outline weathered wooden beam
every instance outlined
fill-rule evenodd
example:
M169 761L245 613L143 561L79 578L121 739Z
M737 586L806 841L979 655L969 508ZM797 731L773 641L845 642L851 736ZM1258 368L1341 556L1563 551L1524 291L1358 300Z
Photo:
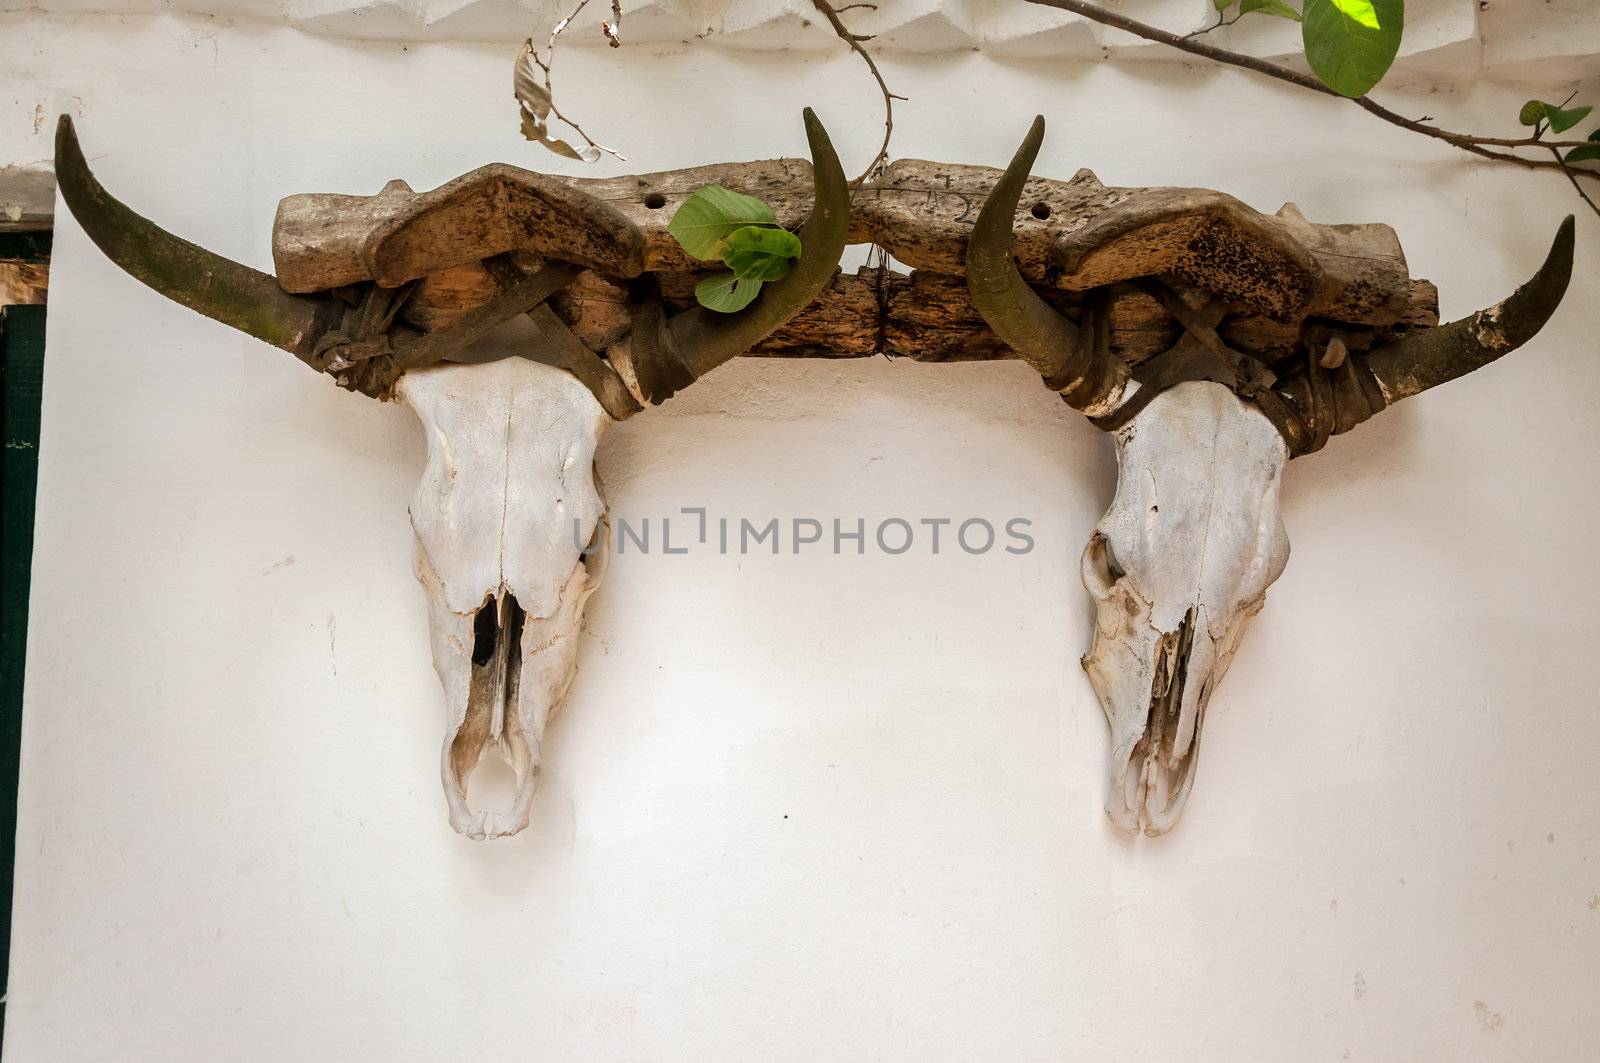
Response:
M282 201L273 233L279 282L289 291L310 292L371 280L387 285L464 268L500 252L523 251L569 261L614 278L714 269L685 255L666 227L684 198L711 182L763 199L783 226L796 229L811 213L811 164L801 159L778 159L597 179L549 176L501 164L483 167L430 192L418 193L396 181L374 196L298 195ZM1397 237L1387 225L1320 225L1309 223L1291 203L1270 217L1223 193L1203 189L1106 187L1086 169L1067 181L1030 177L1016 213L1014 246L1020 270L1033 286L1079 292L1139 277L1164 275L1221 299L1237 310L1291 323L1313 316L1380 327L1399 323L1410 310L1411 281ZM993 167L899 159L871 184L851 190L851 243L879 243L901 262L932 273L964 276L966 244L979 208L1001 173Z
M53 236L49 230L22 231L0 231L0 306L38 304L45 304L49 277L49 262Z
M48 287L49 275L49 264L41 262L27 262L0 258L0 306L15 305L45 304Z
M779 225L797 229L811 213L813 190L810 162L799 158L757 162L714 165L613 178L573 178L545 175L503 164L485 166L430 192L415 193L402 181L393 181L375 196L308 194L287 197L280 205L274 227L273 250L278 280L289 292L311 292L372 280L388 286L480 261L498 253L521 251L561 259L613 276L628 277L647 272L707 268L686 255L666 227L682 201L702 186L713 183L759 198L773 208Z
M1313 225L1290 203L1275 216L1263 215L1229 195L1204 189L1106 187L1087 169L1067 181L1030 177L1016 211L1014 248L1020 270L1031 285L1081 291L1139 277L1165 275L1212 294L1234 307L1287 321L1316 315L1375 325L1393 324L1405 314L1409 302L1410 276L1396 236L1387 225ZM997 168L899 159L876 182L857 190L852 207L860 225L897 259L917 269L963 275L967 241L982 204L1002 173Z
M920 270L909 273L868 270L853 274L839 274L807 309L748 353L760 357L863 357L878 354L927 362L988 360L1014 357L971 307L963 277ZM588 346L601 351L622 339L630 329L626 285L587 272L553 299L558 312ZM1141 291L1118 288L1110 300L1112 348L1133 365L1170 346L1178 336L1178 326L1154 298ZM1253 314L1229 318L1219 331L1232 346L1274 362L1295 354L1302 341L1302 328ZM449 321L454 310L446 312L433 300L444 296L456 305L477 298L478 278L462 270L432 293L427 288L440 280L432 277L415 298L407 316L427 320L432 328ZM1416 282L1410 292L1404 328L1423 327L1437 322L1437 293L1429 282ZM692 305L696 273L659 273L662 294L675 309ZM1079 314L1080 294L1044 289L1045 299L1071 317ZM1353 350L1366 348L1384 330L1357 327L1343 330Z

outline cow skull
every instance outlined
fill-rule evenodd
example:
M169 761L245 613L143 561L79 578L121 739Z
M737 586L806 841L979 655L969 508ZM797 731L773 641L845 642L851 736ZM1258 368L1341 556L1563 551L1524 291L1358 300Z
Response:
M724 316L696 306L670 314L655 278L644 276L645 233L614 205L557 178L491 166L432 195L415 196L401 185L386 188L385 215L353 255L324 254L341 279L328 290L291 293L276 279L177 238L121 204L95 180L67 117L57 127L57 185L86 233L118 265L168 298L290 352L353 391L402 400L415 412L427 435L427 464L410 508L415 538L415 572L427 594L433 658L445 694L447 725L440 766L451 826L474 840L515 834L526 826L540 765L544 729L573 680L583 607L599 583L609 526L593 460L603 430L753 347L800 312L833 280L849 231L849 188L824 127L808 108L803 117L812 156L813 201L798 263L745 311ZM545 299L574 282L585 269L629 283L631 328L609 340L604 359L579 338ZM456 266L492 278L495 293L442 326L407 322L402 312L417 283ZM515 795L505 811L473 810L467 785L482 756L502 756L516 777ZM351 205L345 196L312 226L338 234ZM640 192L641 210L655 211L654 196ZM651 176L671 188L679 179L670 173Z
M1279 492L1288 452L1282 436L1262 414L1216 382L1182 382L1157 396L1137 417L1114 434L1120 473L1116 493L1082 556L1082 579L1098 607L1092 646L1083 663L1110 724L1111 744L1106 812L1113 823L1129 832L1164 833L1177 821L1193 783L1201 728L1209 699L1224 676L1242 634L1287 562L1289 542L1279 514Z
M1179 343L1138 375L1108 345L1103 316L1083 328L1036 293L1017 267L1014 251L1014 219L1045 129L1038 118L1021 148L990 192L973 227L966 255L968 296L991 329L1072 405L1114 433L1120 471L1116 495L1082 555L1082 577L1098 608L1092 646L1082 661L1111 727L1106 814L1119 829L1157 835L1175 826L1194 781L1200 733L1209 700L1226 672L1247 625L1287 563L1288 541L1279 513L1280 485L1288 458L1313 451L1387 406L1486 365L1532 339L1556 309L1571 278L1574 220L1565 221L1540 272L1502 304L1449 324L1403 333L1367 350L1349 351L1341 341L1302 342L1302 364L1279 378L1228 348L1215 329L1230 308L1214 294L1200 311L1156 279L1140 277L1184 327Z
M483 365L442 365L408 373L397 384L397 394L416 413L427 438L427 462L409 511L415 535L415 572L427 595L434 665L445 692L447 729L442 751L442 777L451 826L475 840L515 834L527 825L547 720L558 710L576 671L578 632L585 602L598 585L605 556L606 510L594 469L595 446L611 421L591 392L567 372L514 356ZM508 763L516 778L516 795L506 812L472 811L467 798L469 776L491 749Z

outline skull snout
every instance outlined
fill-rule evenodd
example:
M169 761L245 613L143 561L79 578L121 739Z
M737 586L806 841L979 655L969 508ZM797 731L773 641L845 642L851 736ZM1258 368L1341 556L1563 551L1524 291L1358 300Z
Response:
M528 734L519 710L525 612L509 589L488 596L473 617L468 701L461 725L446 739L444 773L452 826L461 833L480 840L515 833L526 825L529 806L537 778L539 736ZM487 756L498 756L514 775L514 796L505 813L475 812L468 802L472 775Z
M1181 814L1195 778L1204 713L1216 677L1203 617L1191 608L1172 632L1148 630L1144 638L1131 642L1098 635L1083 664L1099 694L1111 728L1111 748L1106 806L1107 818L1124 831L1154 835L1170 830Z

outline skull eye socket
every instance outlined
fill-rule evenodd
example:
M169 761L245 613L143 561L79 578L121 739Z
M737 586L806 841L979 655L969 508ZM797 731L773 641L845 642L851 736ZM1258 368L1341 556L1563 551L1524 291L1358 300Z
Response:
M611 526L608 512L602 510L589 542L580 554L580 561L585 568L589 585L591 590L597 588L604 576L609 560L609 545Z
M1082 557L1082 579L1085 586L1095 598L1102 599L1109 596L1115 583L1125 575L1125 571L1118 564L1110 544L1103 532L1096 531L1089 541Z

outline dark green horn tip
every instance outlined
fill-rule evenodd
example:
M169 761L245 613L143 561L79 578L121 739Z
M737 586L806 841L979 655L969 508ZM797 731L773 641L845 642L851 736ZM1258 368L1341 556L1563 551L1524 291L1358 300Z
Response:
M1532 338L1555 312L1569 287L1574 264L1576 221L1574 215L1568 215L1561 224L1544 262L1537 273L1507 301L1506 305L1519 331L1525 333L1515 342L1520 343Z
M1570 262L1575 252L1575 240L1576 220L1574 215L1568 214L1562 222L1552 247L1552 257L1560 256Z
M821 121L809 106L803 109L804 124L809 148L811 152L813 165L820 167L817 175L820 180L826 170L831 177L833 171L838 171L839 162L830 138ZM842 171L839 171L838 180L843 181Z
M1041 147L1045 131L1045 121L1043 115L1037 115L1033 121L1027 134L1014 156L1008 170L1013 172L1020 169L1025 179L1031 169Z
M82 160L82 153L73 121L70 115L63 113L58 118L55 140L55 157L58 168L64 158L70 162Z
M802 112L803 124L808 138L808 142L815 143L820 136L825 142L828 138L825 128L812 107L805 107Z
M1528 290L1543 290L1550 304L1542 313L1547 318L1554 310L1570 282L1575 252L1576 221L1575 216L1568 214L1561 224L1544 262L1534 277L1512 297L1515 301Z

